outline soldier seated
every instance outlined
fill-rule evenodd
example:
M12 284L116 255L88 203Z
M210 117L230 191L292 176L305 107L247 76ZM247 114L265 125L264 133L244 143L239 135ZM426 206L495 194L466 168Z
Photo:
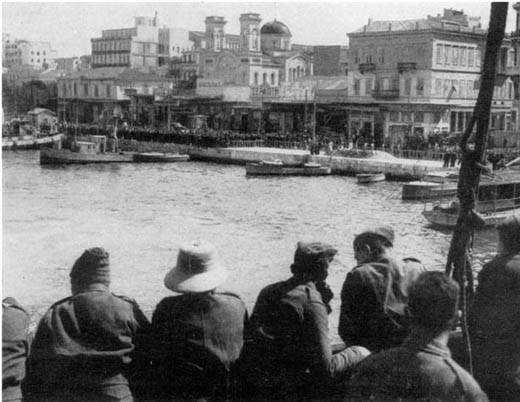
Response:
M109 255L103 248L92 248L85 251L75 262L70 273L72 295L53 304L40 321L35 335L27 365L26 394L27 399L38 401L77 401L88 402L121 401L130 402L134 399L130 388L146 364L142 347L149 325L148 321L136 302L126 297L112 294L109 289L110 279Z
M426 272L421 274L411 287L409 294L409 312L411 323L411 335L401 346L384 350L367 358L357 366L348 385L346 402L363 401L385 402L398 401L426 401L447 402L451 401L486 402L488 398L473 378L452 359L447 344L451 328L455 325L459 317L458 309L459 287L454 281L440 272Z

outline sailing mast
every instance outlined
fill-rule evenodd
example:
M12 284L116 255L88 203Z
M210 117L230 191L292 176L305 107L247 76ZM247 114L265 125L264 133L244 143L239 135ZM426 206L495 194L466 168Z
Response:
M458 219L451 242L447 262L445 269L446 274L455 278L459 284L461 291L461 307L463 311L462 325L464 334L464 339L469 358L469 368L472 373L471 346L467 326L467 307L474 293L472 270L470 256L474 230L484 223L475 209L477 193L481 172L484 168L484 163L495 78L501 45L504 35L507 16L508 2L492 2L491 7L490 21L487 37L480 90L471 120L460 142L462 156L457 193L460 203L460 210ZM476 123L477 125L474 150L468 146L468 140Z

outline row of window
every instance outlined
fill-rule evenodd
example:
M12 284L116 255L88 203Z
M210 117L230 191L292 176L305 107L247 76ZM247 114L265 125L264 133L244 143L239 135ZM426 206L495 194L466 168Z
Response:
M270 78L270 85L276 85L276 75L275 73L271 73ZM268 74L264 72L262 75L262 84L267 84L268 82ZM256 72L254 74L254 85L259 85L259 74L260 73Z
M436 65L470 67L480 67L482 54L480 48L456 45L444 44L436 44L436 54L435 59Z
M384 64L386 59L385 58L388 53L391 53L391 55L394 59L402 61L420 60L425 57L426 46L421 44L417 44L415 45L399 46L391 47L390 52L384 47L379 47L357 48L353 49L355 64L366 63L373 63Z
M40 63L40 59L37 59L36 63L40 64L38 63ZM35 59L31 59L31 63L32 63L36 62L33 60ZM43 63L46 63L46 59L43 59Z
M435 79L434 84L434 95L443 97L473 99L477 97L480 84L478 80L463 80L441 79ZM512 82L505 82L502 86L494 88L494 93L493 97L496 99L514 99L514 87Z
M78 83L63 83L62 87L62 91L63 97L78 96ZM95 97L100 97L100 87L105 89L105 97L111 97L111 85L107 84L103 85L93 84L92 86L93 90L92 95ZM88 98L89 94L89 84L85 83L81 85L83 90L83 96Z
M128 64L130 61L130 55L127 53L123 54L104 54L94 55L92 59L92 63L95 64Z
M38 55L39 57L40 53L38 50L36 53L37 57ZM42 51L42 55L46 55L46 52L44 51ZM31 55L34 55L34 51L31 51Z
M92 42L92 51L130 51L130 40L117 40L115 41L96 41Z

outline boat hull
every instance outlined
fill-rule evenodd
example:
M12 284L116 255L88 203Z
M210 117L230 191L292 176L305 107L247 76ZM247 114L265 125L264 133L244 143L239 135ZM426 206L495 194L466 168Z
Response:
M134 162L149 163L171 163L176 162L185 161L189 160L189 155L185 154L157 153L159 152L150 152L146 153L137 153L133 155Z
M331 171L331 167L315 166L291 167L282 165L268 164L250 163L246 165L246 175L267 176L287 176L291 175L296 176L315 176L330 175Z
M60 133L61 134L50 135L45 137L24 139L17 138L13 138L3 139L2 144L2 150L21 150L38 149L43 146L48 145L61 140L65 135Z
M62 149L42 148L40 151L40 164L80 164L103 163L120 163L133 162L133 153L93 153L91 154L87 153L71 152L70 150Z
M366 184L379 182L387 180L384 173L373 174L369 174L363 173L362 174L358 174L356 175L357 181L359 184Z
M436 198L455 195L457 192L457 183L444 183L424 181L413 181L402 185L402 200L420 200Z
M441 210L443 209L441 208L423 211L423 215L431 224L448 228L455 228L458 218L458 213L452 213ZM483 214L482 217L484 221L485 226L493 226L499 223L508 217L514 215L520 214L520 206L513 209L487 214Z

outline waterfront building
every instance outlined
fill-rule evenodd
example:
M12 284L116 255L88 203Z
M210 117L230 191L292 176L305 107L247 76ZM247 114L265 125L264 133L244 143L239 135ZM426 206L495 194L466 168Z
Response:
M313 46L312 51L314 62L314 75L319 76L337 76L348 75L348 57L347 52L348 48L344 46L334 45L328 46Z
M360 134L375 137L376 145L381 145L384 138L387 143L404 145L411 136L427 136L433 133L445 132L456 133L466 130L477 97L487 32L481 26L479 17L469 17L461 11L445 9L443 15L431 16L422 19L394 21L370 21L362 28L348 34L350 46L348 59L351 88L348 100L360 104L377 106L377 110L366 115L364 119L350 121L349 130L351 137ZM511 108L514 97L514 84L510 76L505 75L506 69L511 63L510 40L505 37L499 63L499 72L505 73L497 80L491 114L491 128L496 130L517 129L518 113Z
M56 51L52 49L49 42L39 41L30 41L22 39L17 39L12 37L8 34L3 34L2 40L3 50L3 67L12 68L10 67L29 66L35 69L45 69L54 67L54 60L56 57Z
M73 72L58 79L58 112L59 120L74 123L86 123L105 124L112 121L114 117L125 119L131 124L146 126L155 125L156 114L154 105L156 93L171 90L174 84L172 80L160 77L153 73L146 73L138 70L125 67L103 67L82 71Z

